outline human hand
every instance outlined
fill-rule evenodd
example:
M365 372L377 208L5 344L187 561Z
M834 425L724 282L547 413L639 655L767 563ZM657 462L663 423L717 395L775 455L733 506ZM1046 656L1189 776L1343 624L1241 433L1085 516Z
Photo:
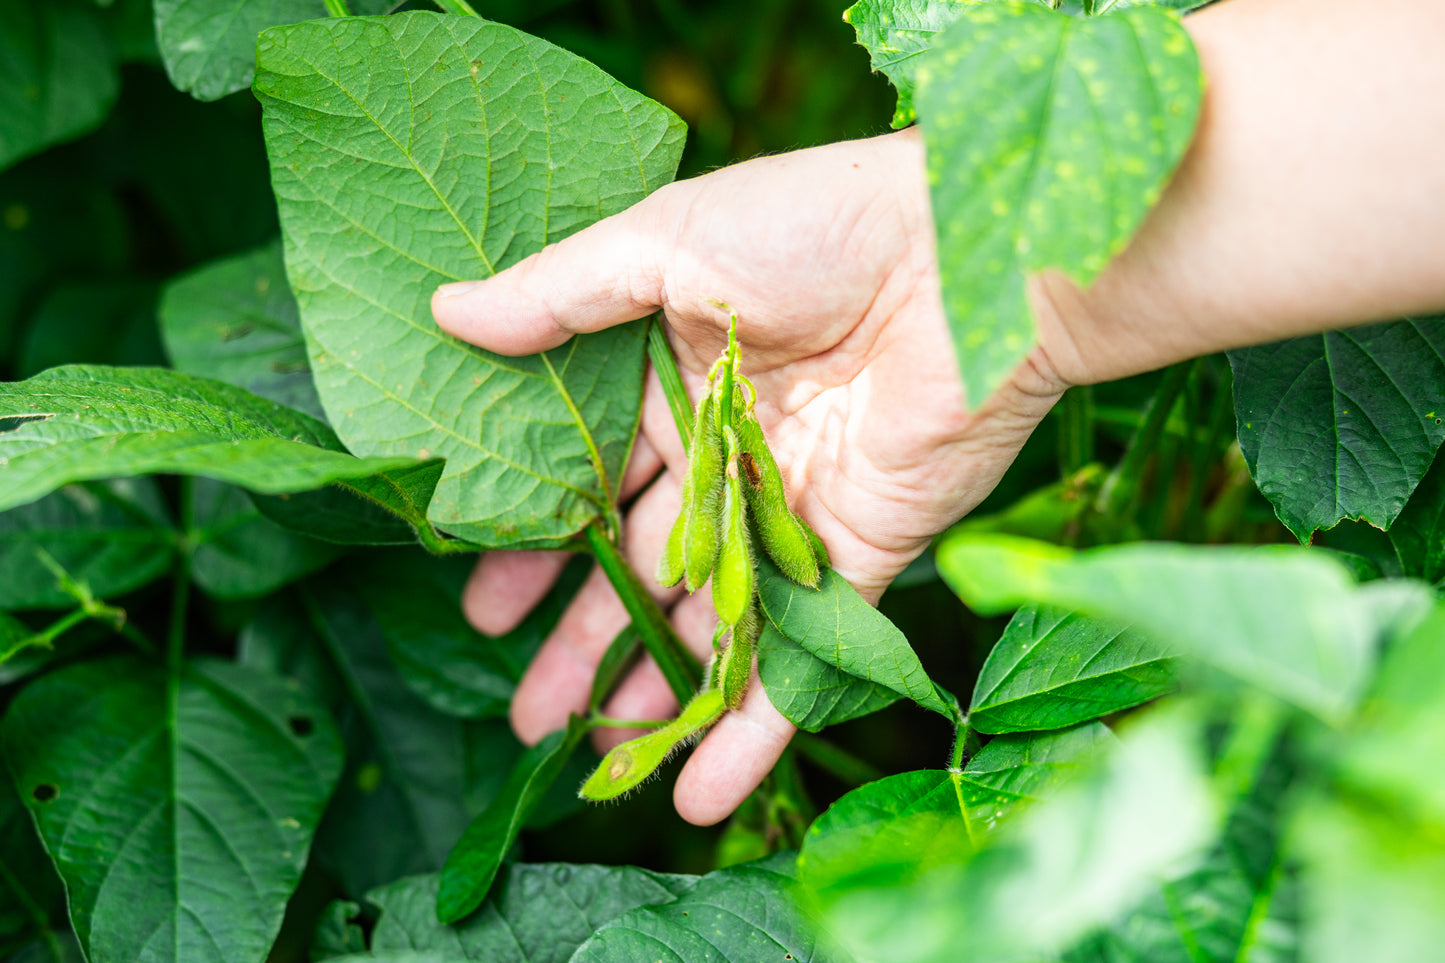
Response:
M933 537L987 496L1065 386L1039 350L979 409L969 413L942 309L921 141L912 130L752 161L662 188L628 210L577 233L484 282L443 286L433 298L433 314L445 331L495 352L516 355L551 349L571 337L663 311L680 365L694 397L725 343L728 317L707 299L722 299L738 311L742 366L758 390L757 413L784 476L791 502L827 544L833 568L872 603ZM641 432L622 486L624 498L639 493L625 520L625 553L694 653L709 655L715 620L708 591L689 597L657 585L651 576L678 508L686 458L655 374L645 390ZM511 722L523 741L534 742L586 707L595 665L628 616L600 571L594 571L526 673L512 701ZM693 823L711 824L727 816L771 769L794 731L755 682L741 709L724 716L695 750L674 787L677 812ZM516 625L545 593L567 559L557 552L494 552L483 557L465 592L464 610L480 630L497 635ZM653 719L670 715L677 706L658 669L648 660L623 682L603 711L613 718ZM605 729L608 746L628 734Z

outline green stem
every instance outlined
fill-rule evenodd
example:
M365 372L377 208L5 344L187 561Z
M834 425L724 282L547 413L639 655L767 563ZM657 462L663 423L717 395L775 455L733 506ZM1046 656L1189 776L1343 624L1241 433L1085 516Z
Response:
M190 590L190 578L189 557L183 553L174 575L174 586L167 643L167 664L170 675L173 680L179 677L185 645L186 629Z
M950 769L960 771L973 756L983 747L977 732L972 729L965 718L956 731L956 736L950 762Z
M323 0L329 16L336 17L346 17L353 16L347 5L346 0Z
M1094 441L1095 421L1092 389L1088 385L1068 389L1059 403L1059 454L1061 473L1064 477L1070 477L1094 460Z
M589 717L588 721L593 728L655 729L669 724L673 720L641 720L619 719L598 714L594 714Z
M1220 443L1229 429L1234 412L1232 392L1229 382L1226 377L1223 384L1217 385L1206 436L1199 452L1199 459L1193 467L1193 473L1185 502L1185 536L1192 541L1202 539L1204 534L1203 524L1205 513L1203 502L1205 487L1209 479L1216 453L1220 448Z
M466 0L434 0L437 4L444 12L457 15L463 15L475 17L479 17L479 15Z
M732 427L733 394L737 372L739 347L737 337L738 314L729 307L730 317L726 362L722 374L721 387L719 399L719 418L721 426Z
M792 744L800 754L819 767L849 785L858 786L884 777L883 771L830 742L812 734L800 731L793 736Z
M1098 498L1099 512L1105 517L1126 523L1132 515L1149 459L1156 449L1165 426L1188 377L1190 365L1178 364L1166 370L1143 421L1131 440L1123 458L1105 481Z
M660 317L654 317L649 325L648 336L648 355L657 374L680 436L685 453L690 453L691 437L692 407L675 358L672 352Z
M50 648L57 639L71 628L91 617L92 613L85 608L81 608L74 611L61 618L45 629L30 637L27 644Z
M475 553L484 551L483 547L465 540L449 538L440 534L428 523L423 520L422 524L413 526L420 544L431 554L440 556L454 554Z
M619 545L607 534L604 521L598 519L586 528L585 533L589 548L618 594L646 648L657 663L679 703L684 705L690 700L702 678L701 665L683 646L665 615L622 555Z

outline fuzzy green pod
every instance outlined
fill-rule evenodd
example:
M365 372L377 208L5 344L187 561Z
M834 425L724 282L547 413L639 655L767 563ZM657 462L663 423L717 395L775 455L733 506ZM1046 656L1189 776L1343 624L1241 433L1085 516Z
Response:
M684 506L684 572L687 590L692 592L705 583L712 572L718 558L720 519L722 509L724 464L725 454L721 430L714 412L716 403L713 390L709 390L697 405L691 453L685 483L689 497Z
M745 696L751 677L757 640L761 634L763 621L759 606L755 602L749 605L743 617L732 630L730 642L718 657L717 684L722 691L725 704L731 709L739 709Z
M657 582L664 587L672 587L682 580L685 573L685 545L687 520L691 510L691 496L690 487L685 477L683 485L681 509L673 525L657 565L656 576Z
M831 564L829 553L821 538L811 526L803 519L795 514L794 516L805 531L817 562L820 568L828 568Z
M737 437L730 427L724 427L724 433L728 456L724 482L723 530L717 564L713 573L712 588L714 607L720 620L726 625L733 626L739 622L753 599L755 588L754 562L752 557L746 505L739 470Z
M581 798L597 801L614 799L633 789L653 773L671 754L678 745L711 725L726 709L722 691L711 688L697 693L675 720L645 735L613 747L579 790Z
M810 538L811 530L788 507L782 477L757 419L747 407L734 401L734 420L741 450L740 463L748 481L744 488L762 546L783 573L793 581L814 589L819 581L819 557Z

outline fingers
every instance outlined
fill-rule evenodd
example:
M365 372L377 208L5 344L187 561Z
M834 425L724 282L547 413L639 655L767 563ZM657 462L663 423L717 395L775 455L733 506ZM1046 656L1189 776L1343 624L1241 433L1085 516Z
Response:
M570 557L570 553L558 551L492 551L483 555L473 570L463 591L462 606L466 618L478 631L491 636L503 635L516 627L550 590Z
M756 676L740 708L725 714L708 733L685 764L674 787L674 803L679 815L694 825L712 825L729 816L763 780L773 768L796 729L773 707Z
M612 640L631 620L600 568L594 569L525 673L511 702L511 722L518 737L529 745L564 725L569 714L586 711L595 668ZM680 483L668 472L638 498L626 521L625 557L660 602L670 602L680 590L663 590L651 579L680 503Z
M663 299L662 254L668 250L663 189L630 208L551 245L487 280L442 285L432 297L432 311L439 326L456 337L504 355L525 355L556 347L574 334L595 331L645 316L660 307Z

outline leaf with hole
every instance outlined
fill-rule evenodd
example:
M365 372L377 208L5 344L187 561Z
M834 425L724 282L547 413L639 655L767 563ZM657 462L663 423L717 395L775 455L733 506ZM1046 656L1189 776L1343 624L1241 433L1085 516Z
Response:
M428 513L438 528L485 546L556 547L611 508L637 425L641 398L645 327L632 324L573 339L556 350L525 358L502 358L442 334L431 317L428 298L439 283L485 277L606 215L620 211L673 178L684 131L677 118L572 54L507 27L479 19L410 12L376 19L336 19L269 29L261 35L255 90L264 107L264 127L285 238L287 268L299 303L318 389L335 430L357 454L447 459Z
M263 957L277 934L286 904L300 877L314 831L341 768L341 742L326 712L293 686L254 670L215 661L188 662L175 676L133 658L81 663L38 679L16 698L0 727L0 744L15 782L66 885L72 922L88 957L96 960L253 961Z

